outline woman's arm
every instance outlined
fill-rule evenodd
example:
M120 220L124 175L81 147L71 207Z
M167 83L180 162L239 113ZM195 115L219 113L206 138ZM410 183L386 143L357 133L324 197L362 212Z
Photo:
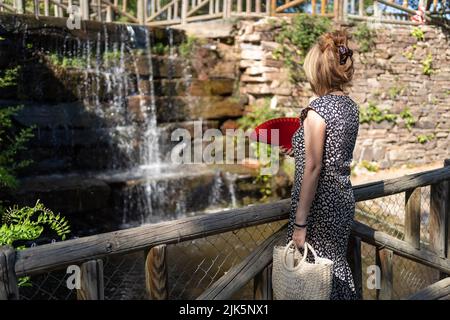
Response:
M301 225L306 224L306 220L312 203L315 196L316 191L322 166L322 161L325 138L325 131L326 125L324 120L320 115L315 112L308 112L308 115L303 122L304 130L305 152L305 165L299 200L296 213L296 223ZM302 247L304 243L306 235L306 228L298 228L296 227L294 232L293 239L298 247Z

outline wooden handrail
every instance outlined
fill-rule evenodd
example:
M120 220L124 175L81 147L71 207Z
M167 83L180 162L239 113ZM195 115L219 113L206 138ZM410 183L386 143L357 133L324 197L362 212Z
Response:
M123 230L54 243L26 249L18 252L15 268L17 275L21 276L63 267L70 264L78 263L112 254L123 254L144 249L158 245L176 243L266 223L286 219L290 209L290 199L285 199L273 203L249 206L241 208L227 210L211 214L186 218ZM354 187L355 201L363 201L406 191L418 187L441 182L450 179L450 166L437 169L404 176L403 177L359 185ZM404 248L407 255L418 258L411 246ZM433 262L437 267L446 269L446 265ZM385 245L396 244L390 237ZM384 243L385 239L381 238L377 241ZM360 230L368 233L367 229Z
M450 300L450 277L446 277L448 278L443 279L419 291L407 298L407 300L436 300L441 299Z
M273 246L285 237L285 232L286 225L256 248L240 263L233 267L200 295L197 299L202 300L220 300L229 299L251 279L267 266L272 260ZM355 222L353 229L353 235L361 238L361 240L377 247L377 248L390 249L397 255L411 259L425 265L436 268L442 271L450 272L450 259L442 259L436 254L423 250L419 250L400 240L358 222Z

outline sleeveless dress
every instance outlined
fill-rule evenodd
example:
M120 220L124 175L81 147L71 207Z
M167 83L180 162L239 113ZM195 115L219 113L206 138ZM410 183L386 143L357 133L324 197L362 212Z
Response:
M359 126L359 111L358 106L350 97L343 95L325 95L312 101L309 106L303 109L300 116L300 123L304 120L309 110L313 110L323 118L326 124L326 133L322 166L315 197L312 203L307 221L306 241L311 244L319 256L327 258L333 261L333 286L330 299L335 300L357 299L353 278L346 257L347 247L355 212L355 201L350 178L350 167ZM295 216L299 199L305 161L305 150L303 125L293 135L292 140L295 162L295 174L293 187L291 193L291 207L287 235L287 242L291 240L294 229Z

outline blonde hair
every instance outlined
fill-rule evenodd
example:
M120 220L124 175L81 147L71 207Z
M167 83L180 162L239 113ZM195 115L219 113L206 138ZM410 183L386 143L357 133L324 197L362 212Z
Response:
M340 64L341 59L339 51L339 47L343 46L348 49L348 36L346 32L339 30L340 31L329 32L322 35L309 51L306 56L303 67L307 78L314 93L319 96L325 95L333 91L340 90L344 90L345 86L351 81L354 73L353 60L351 56L346 59L344 64Z

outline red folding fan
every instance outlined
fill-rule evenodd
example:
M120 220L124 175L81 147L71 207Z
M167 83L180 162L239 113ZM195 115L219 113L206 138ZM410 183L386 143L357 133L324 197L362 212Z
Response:
M294 134L300 126L299 118L287 117L282 118L277 118L269 120L257 126L254 130L250 135L250 139L272 145L278 145L288 149L292 149L292 138ZM278 130L278 144L276 137L276 132L272 132L273 128ZM274 135L274 142L271 141L272 135Z

